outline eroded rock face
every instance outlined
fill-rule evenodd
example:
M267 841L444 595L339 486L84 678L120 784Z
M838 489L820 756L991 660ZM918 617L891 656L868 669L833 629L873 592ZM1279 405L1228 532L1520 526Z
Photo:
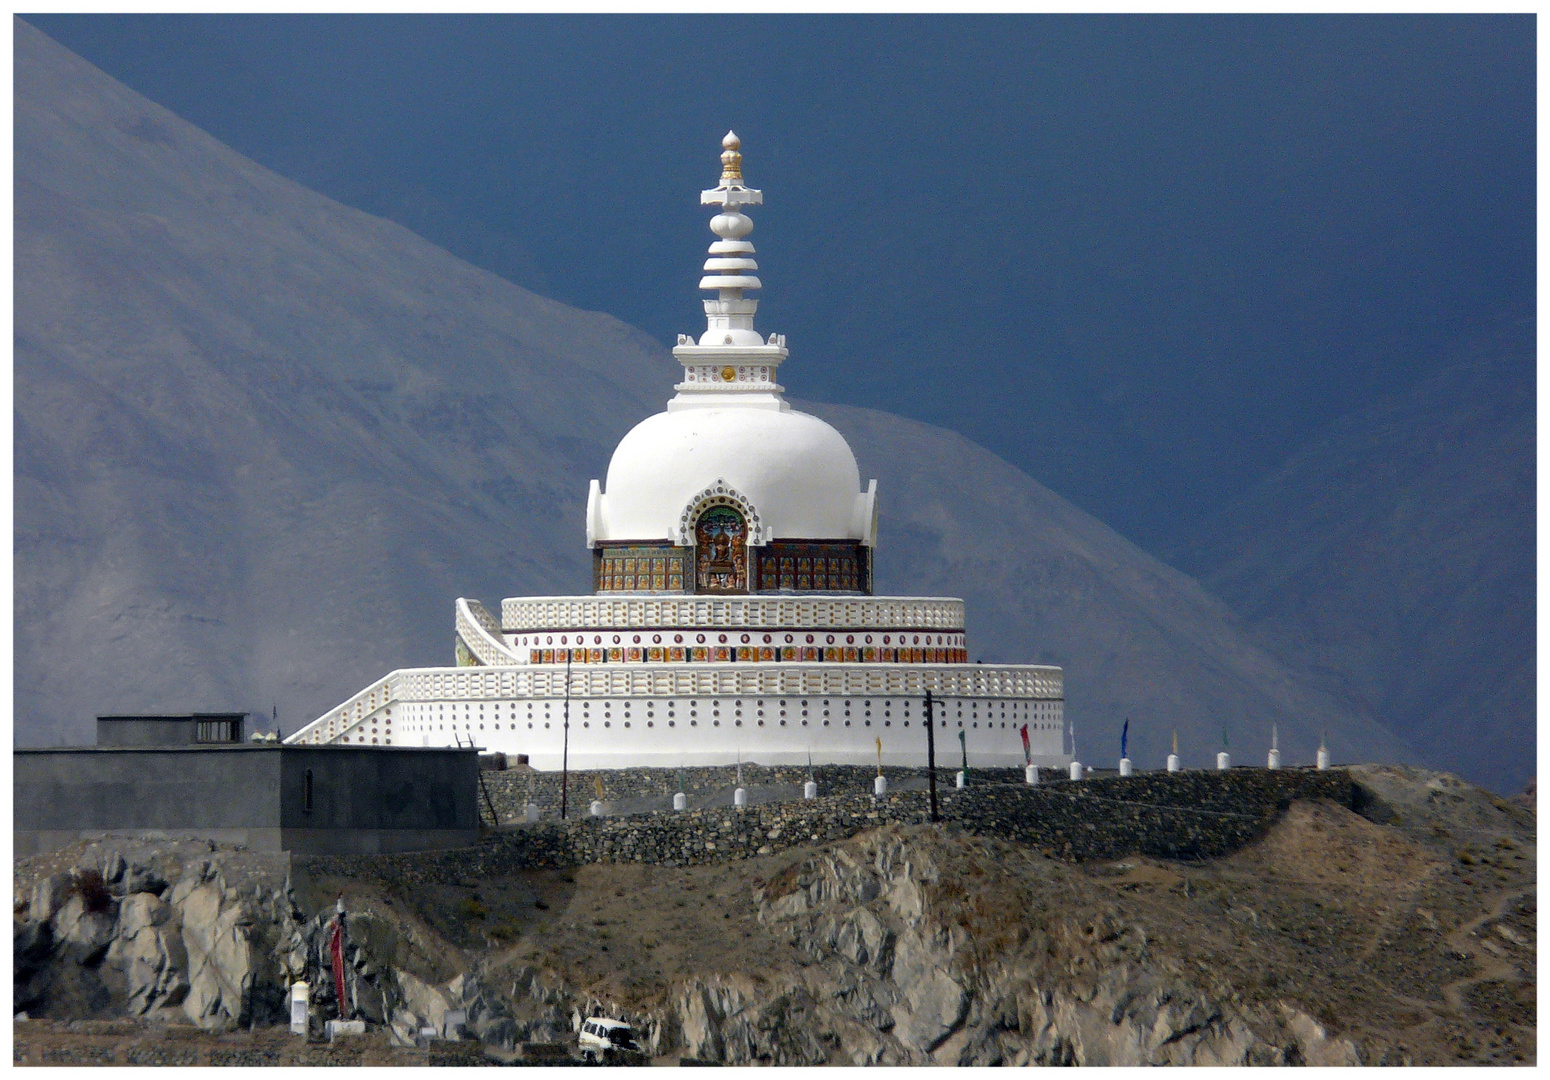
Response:
M177 1012L203 1028L214 1030L283 1020L279 1007L291 977L275 939L283 937L283 923L295 921L294 902L284 889L239 894L208 861L187 866L170 891L163 875L152 867L134 864L113 850L100 863L49 876L35 884L16 926L17 963L15 972L17 1008L70 1016L100 1016L120 1012L140 1016Z
M248 1006L256 976L257 961L247 934L253 920L241 901L227 898L220 884L210 879L182 893L184 881L173 892L173 905L179 912L183 942L187 953L189 990L182 1006L189 1019L203 1027L217 1026L224 1017L239 1023L248 1018Z
M1051 921L1035 913L978 911L970 881L995 869L975 864L972 856L944 870L930 851L884 829L815 856L756 894L760 921L785 935L811 961L793 982L717 979L686 985L674 1001L685 1049L691 1056L730 1063L820 1064L1229 1064L1356 1060L1355 1048L1291 1009L1282 1016L1254 1015L1225 1007L1187 984L1158 975L1150 965L1145 933L1099 916L1085 921L1071 913Z

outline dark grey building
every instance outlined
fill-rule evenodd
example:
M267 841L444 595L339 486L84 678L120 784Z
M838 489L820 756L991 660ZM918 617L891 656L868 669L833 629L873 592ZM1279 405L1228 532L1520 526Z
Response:
M139 747L239 743L243 742L247 713L219 713L211 714L137 716L101 716L97 717L96 746L134 746Z
M478 838L478 751L473 748L410 748L241 742L242 714L212 714L180 717L99 717L97 746L14 750L14 850L20 855L57 848L82 837L153 830L244 844L255 850L313 853L406 851L461 846Z

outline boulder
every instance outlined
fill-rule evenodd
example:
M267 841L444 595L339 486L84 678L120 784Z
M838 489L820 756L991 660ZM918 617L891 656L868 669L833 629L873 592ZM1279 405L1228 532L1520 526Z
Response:
M71 874L61 872L39 880L34 886L29 900L28 919L35 922L50 922L64 905L66 900L74 890L74 879Z
M174 915L172 907L152 892L137 892L127 896L120 905L118 934L121 938L130 939L136 936L142 928L165 925Z
M188 994L190 986L187 974L188 958L181 936L174 928L163 925L144 924L128 939L121 938L115 947L115 958L124 971L128 994L127 1011L132 1015L145 1015L157 1009L175 1007L183 1003Z
M100 961L116 936L116 913L111 909L94 911L88 909L87 899L77 892L68 898L54 918L55 938L59 945L67 950L71 957L83 965L91 965Z
M940 967L928 967L900 981L896 965L895 978L903 995L902 1000L891 1010L895 1020L894 1036L906 1046L926 1052L934 1051L961 1025L968 1011L969 996L962 986Z
M221 1030L246 1021L257 972L257 958L247 932L252 921L241 901L227 902L218 878L209 880L206 872L202 882L186 890L187 875L173 889L173 903L181 918L183 943L187 951L189 992L183 1003L184 1012L194 1023L207 1029Z
M1316 1067L1343 1066L1358 1066L1362 1064L1357 1048L1351 1040L1330 1036L1326 1029L1311 1016L1299 1009L1283 1004L1281 1010L1286 1027L1291 1031L1304 1064Z
M120 882L115 886L115 890L124 895L144 892L159 895L164 894L169 886L166 879L152 867L135 863L128 866Z
M111 886L121 883L127 870L127 864L120 852L114 851L109 854L103 865L102 874L105 883Z
M440 1031L444 1027L447 1013L452 1007L446 994L439 989L419 979L407 971L399 970L396 974L404 1008L410 1011L417 1020L417 1026L428 1026Z

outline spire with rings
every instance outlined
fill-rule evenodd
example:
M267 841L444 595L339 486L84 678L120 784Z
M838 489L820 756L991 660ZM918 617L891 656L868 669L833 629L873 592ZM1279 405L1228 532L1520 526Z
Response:
M722 140L722 173L718 187L701 192L701 205L713 205L722 208L711 220L710 229L719 238L710 245L699 287L704 290L716 290L718 299L705 301L708 331L707 338L721 342L729 333L737 344L759 343L752 327L758 300L745 297L744 291L761 288L753 244L746 239L753 229L753 221L741 211L742 207L762 204L762 191L744 186L739 136L730 130Z
M742 299L742 290L761 288L761 283L754 273L759 268L753 257L755 248L746 238L753 229L753 223L738 207L762 204L762 192L744 186L739 137L730 130L722 141L722 175L718 187L701 193L701 205L717 205L723 209L710 221L710 228L719 239L709 246L709 256L704 265L705 276L700 283L700 289L718 290L722 300Z
M747 238L754 224L742 209L763 203L762 191L745 186L740 138L730 130L722 140L720 183L715 188L701 192L701 204L719 208L709 225L717 239L710 244L699 288L716 292L714 298L703 300L707 331L697 340L681 334L674 356L686 367L686 379L678 388L681 394L702 399L707 394L768 397L781 391L775 380L776 368L787 355L783 335L771 335L767 340L753 329L758 300L745 292L761 288L753 244Z

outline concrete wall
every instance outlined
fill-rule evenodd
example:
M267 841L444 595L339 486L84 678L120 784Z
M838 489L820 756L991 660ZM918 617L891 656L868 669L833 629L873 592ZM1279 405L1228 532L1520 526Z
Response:
M370 828L383 829L478 829L477 752L471 749L358 749L330 746L288 746L279 748L283 756L279 813L281 827L292 829ZM313 810L304 809L305 775L310 770L313 775Z
M239 842L257 850L364 852L413 850L470 843L477 837L477 755L473 750L361 749L244 744L219 746L23 749L14 751L13 828L18 852L47 850L85 835L156 830ZM303 806L307 771L313 774L313 808Z

